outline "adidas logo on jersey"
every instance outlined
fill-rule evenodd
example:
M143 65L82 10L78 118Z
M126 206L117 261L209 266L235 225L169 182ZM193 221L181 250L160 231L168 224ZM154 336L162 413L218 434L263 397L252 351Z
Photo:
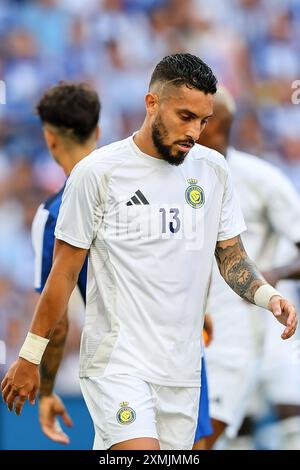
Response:
M138 205L149 205L149 203L146 198L140 190L136 191L134 196L126 203L127 206Z

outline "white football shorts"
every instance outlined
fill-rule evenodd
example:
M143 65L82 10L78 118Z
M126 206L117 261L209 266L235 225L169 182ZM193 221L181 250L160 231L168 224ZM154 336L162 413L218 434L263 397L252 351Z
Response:
M94 424L95 432L94 450L105 450L116 444L130 439L146 437L158 439L160 444L160 448L166 450L185 450L192 449L197 424L200 392L200 387L174 387L152 384L138 378L123 374L118 374L113 376L103 377L92 377L80 379L82 392Z

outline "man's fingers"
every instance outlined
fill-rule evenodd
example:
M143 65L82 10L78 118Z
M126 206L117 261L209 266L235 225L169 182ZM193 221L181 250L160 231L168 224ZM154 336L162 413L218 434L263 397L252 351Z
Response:
M288 339L290 337L293 330L289 327L286 327L283 332L281 336L283 340L284 339Z
M2 393L5 387L6 387L8 380L7 376L5 376L1 383L1 389Z
M287 315L288 315L286 323L286 327L283 333L282 337L283 339L287 339L291 337L295 332L297 327L297 315L295 307L293 305L289 305L287 308Z
M51 425L42 425L42 429L45 435L49 438L55 442L63 444L69 444L70 440L68 436L63 432L59 424L58 420L56 420L54 424L50 426Z
M10 411L13 411L14 405L14 401L15 403L15 412L19 416L25 403L27 399L28 398L31 404L34 404L37 391L36 387L29 395L29 397L25 390L18 390L14 387L9 384L7 384L5 388L3 390L3 399L6 403ZM18 397L18 399L15 401L16 397Z
M28 396L24 393L18 397L15 403L15 412L17 415L18 416L21 414L23 407L26 401Z
M7 398L11 390L11 386L8 382L5 387L3 389L2 393L2 397L4 402L7 403Z
M287 323L287 326L292 329L296 330L297 326L297 318L295 317L289 322L291 323Z
M296 330L296 326L292 326L294 327L286 327L283 332L281 336L281 338L285 340L286 339L287 339L294 335L294 334Z
M29 394L29 398L28 398L31 405L34 405L35 403L35 401L37 393L37 387L34 387L32 391Z
M12 411L14 408L17 415L21 413L24 404L30 395L29 400L33 401L35 397L37 389L39 385L39 374L37 366L23 359L19 358L10 368L5 377L1 385L2 387L3 399L7 404L9 410Z
M6 399L6 401L9 411L11 411L13 410L13 406L14 402L15 399L18 394L18 391L12 387L11 388L8 395Z
M72 419L71 418L67 412L65 409L61 415L61 417L65 425L69 426L67 427L72 427L73 425Z
M291 304L288 308L288 313L287 326L296 326L297 324L297 315L295 307L292 305Z
M297 326L297 313L294 305L290 303L285 299L274 296L270 302L270 308L275 317L281 323L286 327L280 337L285 340L291 337L295 333Z
M273 313L275 317L279 317L282 313L281 304L280 306L280 301L278 300L275 302L274 300L273 309Z

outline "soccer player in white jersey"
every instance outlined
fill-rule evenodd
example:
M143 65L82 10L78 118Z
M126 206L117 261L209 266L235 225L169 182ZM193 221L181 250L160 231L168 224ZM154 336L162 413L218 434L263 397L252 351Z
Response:
M280 374L276 373L277 390L272 394L277 405L290 404L293 408L279 406L277 411L289 416L289 412L299 413L300 397L300 374L299 365L292 362L292 343L284 343L274 333L275 325L271 327L270 323L273 319L265 316L265 312L255 306L245 302L230 290L220 275L215 263L208 302L208 310L212 316L214 327L214 339L206 352L210 405L210 413L213 420L214 434L206 439L208 448L212 447L217 438L222 434L226 426L230 426L231 434L235 433L243 418L247 405L247 398L259 377L259 363L263 362L265 345L271 341L273 349L274 370L282 369L281 376L285 378L280 385ZM235 103L228 91L220 88L215 98L213 118L199 141L226 156L248 229L241 237L249 255L254 259L266 278L274 285L281 279L297 279L300 275L300 260L298 251L298 259L285 266L275 268L274 263L280 240L284 237L300 249L300 198L290 182L278 169L257 157L236 150L229 146L230 131L235 111Z
M220 154L196 143L213 111L213 96L216 91L216 79L209 67L197 57L186 53L167 56L158 63L151 77L149 91L145 96L146 116L140 131L126 139L101 148L75 166L67 183L56 228L56 242L53 266L33 319L29 332L16 361L12 366L14 373L4 377L1 385L3 397L9 408L19 414L26 400L33 403L39 383L38 365L52 331L64 311L87 253L89 252L86 319L82 338L80 371L82 390L94 423L96 433L103 441L105 449L124 450L190 449L193 445L199 400L200 369L202 324L214 253L223 276L232 288L245 299L269 309L284 326L282 336L286 339L295 333L298 316L293 305L267 284L245 252L239 235L245 227L226 162Z
M86 83L61 82L45 91L37 106L37 113L42 123L44 136L50 153L68 176L77 163L96 148L99 135L99 122L100 104L96 91ZM85 309L86 291L87 259L79 275L77 285L68 306L68 310L62 317L54 331L41 363L40 371L41 375L41 383L39 391L39 417L42 430L50 439L63 444L69 443L69 438L61 429L57 420L58 415L68 427L72 422L60 398L53 392L56 375L62 359L64 346L68 330L68 316L79 310L84 314ZM50 196L38 209L32 225L32 238L35 257L35 290L42 293L51 270L55 238L54 233L65 184L56 194Z

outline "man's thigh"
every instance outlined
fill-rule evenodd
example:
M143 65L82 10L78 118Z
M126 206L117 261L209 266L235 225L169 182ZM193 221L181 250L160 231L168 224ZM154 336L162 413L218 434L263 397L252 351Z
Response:
M192 449L194 442L198 418L200 387L168 387L151 384L151 388L153 389L156 399L157 430L159 438L160 446L161 450L187 450Z

